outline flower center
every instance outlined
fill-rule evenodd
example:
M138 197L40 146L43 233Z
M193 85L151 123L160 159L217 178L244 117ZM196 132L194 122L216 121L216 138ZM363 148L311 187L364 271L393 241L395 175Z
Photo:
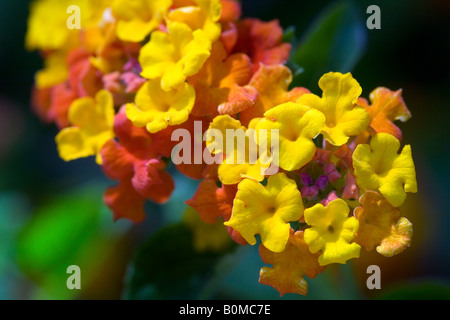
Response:
M269 207L268 210L268 212L272 214L276 212L276 208L272 206L273 207Z
M333 226L331 225L329 225L327 230L328 230L329 233L334 233L335 230Z

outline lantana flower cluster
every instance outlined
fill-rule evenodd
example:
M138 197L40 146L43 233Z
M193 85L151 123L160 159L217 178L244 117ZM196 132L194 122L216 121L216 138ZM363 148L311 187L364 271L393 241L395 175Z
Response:
M361 246L388 257L398 254L410 245L413 230L411 222L402 216L399 209L409 192L418 192L410 145L401 146L402 134L394 122L408 120L411 115L402 98L402 92L380 87L371 92L368 100L362 97L362 88L350 73L329 72L319 79L320 96L306 88L292 87L293 73L286 65L292 44L283 42L283 31L277 20L266 22L251 18L242 18L240 4L233 0L76 0L81 10L81 30L66 28L67 10L74 0L38 0L33 2L26 41L27 49L40 51L44 60L44 68L37 72L33 98L34 109L44 121L55 124L60 130L55 140L60 157L66 161L93 156L105 175L118 183L105 191L104 200L116 219L124 218L139 223L145 219L144 204L149 200L159 204L168 201L176 185L168 170L171 165L186 176L200 181L194 196L186 202L190 208L188 222L197 230L206 230L205 223L215 232L203 237L217 244L212 238L222 227L234 241L242 245L256 245L260 239L259 253L265 265L260 272L260 283L274 287L282 295L289 293L307 294L308 286L305 277L314 278L330 264L343 263L360 256ZM199 122L206 138L211 130L244 130L247 138L261 147L271 143L257 138L262 130L278 130L276 162L270 154L253 162L249 161L248 148L239 149L245 161L236 165L224 149L213 148L223 161L212 164L197 160L194 151L189 156L193 161L171 164L171 155L178 142L171 138L176 129L184 129L193 132ZM204 151L214 143L199 139L191 139L192 150ZM276 166L276 173L265 174L268 166ZM191 218L192 210L198 219Z

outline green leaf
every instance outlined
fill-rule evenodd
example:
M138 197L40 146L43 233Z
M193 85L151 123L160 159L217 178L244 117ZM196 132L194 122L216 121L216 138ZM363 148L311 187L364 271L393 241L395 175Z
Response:
M156 299L197 299L202 290L209 281L214 278L215 267L220 261L224 254L235 246L231 246L227 251L221 252L197 252L193 247L193 237L192 233L188 227L182 223L178 223L156 231L138 251L134 261L134 269L130 281L128 291L127 298L133 300Z
M292 43L290 42L294 41L296 29L295 26L289 26L289 27L285 29L283 35L282 42L287 42Z
M111 214L106 208L102 201L104 185L85 185L79 189L70 190L62 195L55 195L51 201L39 207L28 223L24 225L17 239L15 260L24 274L38 285L38 289L35 293L39 298L62 299L70 299L79 294L87 294L91 286L98 278L99 274L105 273L103 263L117 247L115 247L120 238L129 227L128 223L114 222ZM82 291L78 292L69 290L65 284L68 277L67 269L71 265L80 266L81 272Z
M323 74L331 71L344 73L350 72L364 53L366 41L366 28L353 3L348 1L340 1L325 10L306 32L298 43L294 43L294 47L288 65L294 69L294 77L293 86L305 86L312 89L317 87L317 82Z

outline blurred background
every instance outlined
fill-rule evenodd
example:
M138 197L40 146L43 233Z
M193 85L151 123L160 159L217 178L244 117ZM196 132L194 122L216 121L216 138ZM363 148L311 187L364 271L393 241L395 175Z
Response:
M114 182L108 180L91 158L65 163L58 156L54 140L57 130L54 126L42 124L30 109L30 96L34 74L43 65L38 53L24 51L24 40L30 0L0 1L0 299L143 299L166 298L279 299L278 291L258 283L259 271L262 265L256 246L235 248L224 254L193 254L180 241L171 240L170 234L178 234L183 241L191 237L177 224L186 209L184 202L192 196L197 182L184 177L172 170L178 186L170 202L160 206L148 204L148 218L143 224L133 225L126 221L113 222L111 214L102 202L103 191ZM317 93L317 80L323 72L332 71L351 72L361 85L364 98L379 85L395 90L403 88L403 97L413 116L408 122L398 124L404 135L403 144L411 144L417 173L419 193L410 195L400 210L415 225L412 246L397 257L385 258L377 253L361 251L361 258L352 260L345 265L330 266L314 280L308 280L310 290L307 299L450 299L450 263L449 172L450 62L450 2L446 0L349 1L243 0L243 16L266 20L278 19L295 45L291 67L304 69L295 79L295 84L306 86ZM67 290L67 267L73 264L80 266L82 273L82 290ZM381 269L381 290L368 290L366 286L366 268L377 264ZM367 6L377 4L381 10L381 30L366 29ZM306 299L288 293L283 299ZM162 245L166 250L154 250Z

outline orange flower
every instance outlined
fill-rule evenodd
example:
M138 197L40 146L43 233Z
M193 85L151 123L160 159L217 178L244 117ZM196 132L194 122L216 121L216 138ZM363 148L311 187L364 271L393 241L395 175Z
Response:
M139 128L133 125L131 121L127 119L124 106L115 116L114 123L114 132L117 138L108 141L101 150L101 156L103 160L102 170L110 178L118 181L118 185L110 187L105 191L104 201L113 212L115 220L125 218L137 223L145 219L144 204L147 198L157 203L163 203L167 202L175 186L171 177L165 170L165 164L160 156L167 156L167 151L163 145L157 143L158 135L152 135L143 128Z
M377 252L387 257L389 257L400 253L410 245L413 231L412 224L405 218L400 216L400 210L392 205L378 193L374 191L367 191L360 199L361 206L354 209L354 215L359 221L360 226L356 236L356 242L369 251L376 247Z
M290 236L287 244L285 250L280 253L275 253L269 250L261 244L259 250L262 259L265 263L274 265L271 267L263 267L260 272L260 276L259 283L271 286L278 290L281 297L286 293L296 293L306 295L308 290L308 285L306 281L303 277L306 276L311 279L315 278L317 274L321 273L325 267L320 266L318 262L319 253L311 254L304 238L304 231L298 231L294 233L294 229L290 229Z
M234 22L238 20L241 17L242 13L241 7L237 0L221 0L222 8L221 18L220 18L219 22Z
M222 42L216 42L213 46L210 57L206 62L198 74L189 78L188 81L195 89L196 93L196 102L191 114L198 116L208 116L213 117L219 114L228 114L233 115L253 105L257 95L257 91L253 87L248 85L252 74L250 59L244 54L235 54L228 57Z
M253 118L262 117L266 111L274 107L287 102L296 102L303 94L311 92L307 89L302 87L296 87L289 91L289 86L293 79L292 72L286 66L279 64L274 65L261 65L257 72L253 76L250 83L258 92L258 97L255 104L239 114L239 119L246 127Z
M50 93L49 108L47 109L46 118L50 121L55 123L59 129L69 126L68 112L71 105L74 100L78 97L76 93L70 86L66 81L65 83L59 84L50 89Z
M402 131L393 123L396 119L405 122L411 118L411 114L402 97L402 90L392 91L384 87L380 87L371 92L370 97L371 104L369 107L368 100L361 98L359 99L358 103L366 109L370 117L370 126L378 133L382 132L391 134L401 141L402 137Z
M221 218L226 221L227 221L231 218L233 203L237 190L237 185L223 185L219 188L216 183L216 180L210 179L204 179L199 185L193 197L185 202L188 205L195 209L203 222L210 224L216 223ZM246 245L247 241L237 231L230 227L226 227L231 238L236 242L242 245Z
M97 73L98 70L91 65L89 58L89 54L80 48L79 50L72 51L68 56L69 76L67 80L51 88L50 96L48 101L49 105L47 111L41 110L46 113L45 118L56 123L57 126L61 129L69 125L68 116L68 111L71 104L76 98L88 96L94 97L97 92L103 88L101 76ZM41 108L45 106L46 105L42 105Z
M290 43L282 43L283 34L283 30L279 24L279 20L273 20L269 22L265 22L252 18L247 18L237 22L238 34L238 39L233 52L241 52L245 53L251 58L253 65L253 72L260 68L260 62L266 65L283 64L288 60L292 46Z
M231 217L233 203L237 190L237 185L222 185L221 189L217 185L215 180L205 179L199 185L197 190L192 198L185 203L197 210L201 218L201 220L207 223L215 223L220 216L227 220Z

